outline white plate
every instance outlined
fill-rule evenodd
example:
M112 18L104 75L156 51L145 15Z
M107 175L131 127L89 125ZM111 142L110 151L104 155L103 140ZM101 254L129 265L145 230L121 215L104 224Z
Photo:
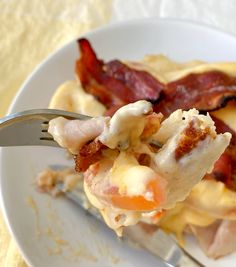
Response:
M86 215L71 203L62 198L55 200L44 194L37 193L34 186L34 178L37 173L51 164L74 164L66 160L63 150L55 148L39 147L14 147L1 149L1 189L4 214L11 232L15 238L26 260L32 266L49 267L100 266L159 266L153 258L145 253L122 246L116 239L114 233L101 224ZM211 28L187 22L172 20L139 20L111 25L85 35L92 43L99 57L103 59L139 59L149 53L164 53L173 59L182 61L196 59L211 61L236 61L236 38ZM74 78L74 67L78 54L76 42L73 41L51 56L37 68L23 86L11 107L10 112L15 112L27 109L47 107L50 99L55 89L66 80ZM218 267L223 266L232 267L236 265L236 254L226 257L215 262L207 259L194 242L190 241L188 247L192 254L208 266ZM37 207L33 208L27 201L31 197L35 202Z

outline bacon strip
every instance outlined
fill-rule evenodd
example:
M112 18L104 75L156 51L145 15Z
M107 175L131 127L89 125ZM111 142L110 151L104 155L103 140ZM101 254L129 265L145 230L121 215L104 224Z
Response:
M232 182L232 161L229 153L225 152L224 152L215 164L212 173L209 175L213 175L215 179L222 182L228 187L233 187Z
M89 167L91 165L100 160L102 156L101 151L101 149L105 147L106 146L99 141L93 141L83 146L80 151L75 157L75 170L78 172L85 172Z
M148 72L135 70L129 67L117 60L109 62L105 65L102 60L97 59L96 55L87 39L79 39L78 42L81 55L80 59L76 63L76 72L84 89L89 93L93 95L109 109L111 108L115 110L117 106L121 106L138 100L145 99L154 102L159 99L160 93L165 86L157 80L151 75Z
M184 129L178 144L175 150L175 159L178 160L185 155L190 153L192 149L194 149L197 145L199 141L203 141L210 133L210 129L208 128L202 130L194 127L194 121L191 121L186 129Z
M89 42L85 39L78 40L81 56L79 60L77 60L76 65L76 72L84 89L89 93L93 95L98 98L98 100L108 107L115 105L119 105L123 104L115 95L111 94L103 84L104 77L103 68L103 61L97 59L96 55Z
M212 172L210 175L210 177L220 181L224 183L230 189L235 191L236 189L236 183L235 179L236 175L236 132L222 121L219 119L211 115L211 116L215 123L217 133L231 132L232 136L231 141L229 146L226 150L221 156L215 164Z
M236 146L236 132L221 120L211 114L211 118L214 120L216 128L216 130L218 134L221 133L230 132L232 135L231 141L231 145Z
M131 68L117 60L114 60L107 63L105 67L107 74L111 77L113 77L118 80L125 84L125 85L132 93L132 98L133 102L144 99L152 102L157 100L159 98L160 92L164 89L164 85L146 71L139 71Z
M183 78L173 82L167 84L163 92L164 97L162 101L154 106L154 111L162 112L166 116L170 115L174 111L177 109L187 110L191 108L195 108L201 111L210 111L215 110L221 108L225 106L229 100L236 99L236 78L219 71L210 71L202 73L194 74L190 74Z

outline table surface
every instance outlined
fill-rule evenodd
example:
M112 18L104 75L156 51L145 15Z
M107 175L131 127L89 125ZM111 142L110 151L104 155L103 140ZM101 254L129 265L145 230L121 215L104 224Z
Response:
M0 47L0 97L1 101L0 108L0 117L5 115L10 104L16 93L26 78L38 64L50 54L71 40L94 28L102 26L111 22L120 21L137 18L152 17L162 17L186 19L200 22L217 27L226 31L236 34L236 22L235 18L236 8L236 0L158 0L93 0L89 1L81 0L57 0L59 1L47 0L42 1L34 0L14 0L8 1L4 0L0 0L0 35L5 37L1 38ZM0 266L5 267L20 267L27 266L21 256L14 241L10 235L3 220L2 215L0 210Z

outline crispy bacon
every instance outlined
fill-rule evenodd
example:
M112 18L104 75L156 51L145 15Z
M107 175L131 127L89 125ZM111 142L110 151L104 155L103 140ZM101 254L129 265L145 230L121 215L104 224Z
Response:
M84 39L79 39L78 42L81 55L80 59L76 63L76 72L84 89L93 95L109 109L117 106L121 106L138 100L145 99L155 102L159 98L160 94L164 87L165 86L146 71L139 71L129 67L117 60L109 62L106 64L102 61L98 59L88 40Z
M144 99L152 102L158 100L160 93L163 89L164 85L146 71L141 71L133 69L129 67L121 62L117 60L113 60L106 64L105 68L107 72L108 76L113 77L118 80L125 84L125 85L132 93L132 98L133 102Z
M84 145L81 149L79 153L75 157L75 170L78 172L83 172L87 170L89 166L100 160L102 156L101 151L101 149L105 147L106 146L99 141L93 141L89 143Z
M150 166L151 162L151 158L150 155L143 153L139 155L138 160L139 164L145 166Z
M183 78L173 82L167 84L163 92L163 100L159 103L154 106L154 111L162 112L166 116L170 115L174 111L178 109L182 109L187 110L191 108L195 108L201 111L210 111L218 109L225 106L229 100L236 99L236 78L219 71L210 71L202 73L194 74L190 74Z
M215 162L214 168L211 174L212 175L213 175L215 179L220 181L224 183L229 187L232 185L232 161L229 153L225 152L224 152L216 163Z
M208 178L212 178L218 180L222 182L229 188L232 190L236 190L236 179L235 181L236 173L236 132L222 121L214 116L211 115L211 116L215 123L217 133L231 132L232 136L231 141L229 146L226 150L221 156L216 163L215 162L214 168L211 174L206 177Z
M146 119L146 124L142 133L141 137L142 139L149 138L155 133L157 132L160 127L160 126L163 116L161 113L157 113L159 114L153 112L153 113L147 116Z
M188 153L197 146L198 142L203 140L210 134L210 130L209 128L203 129L205 130L198 129L194 127L194 121L191 121L186 129L184 129L184 130L177 146L175 150L175 159L178 160Z
M79 39L79 44L81 56L79 60L77 60L76 65L76 72L84 89L89 93L97 97L99 101L103 103L107 107L114 105L119 105L123 104L119 99L108 90L103 84L104 77L103 66L103 61L97 59L96 55L89 42L85 39Z
M221 133L230 132L232 135L231 142L230 144L234 146L236 146L236 132L225 123L221 120L211 114L211 118L214 120L216 128L216 130L218 134Z

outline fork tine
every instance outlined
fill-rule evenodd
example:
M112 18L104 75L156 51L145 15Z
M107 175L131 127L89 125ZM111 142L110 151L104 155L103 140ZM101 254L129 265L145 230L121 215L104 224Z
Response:
M44 121L43 123L42 121L41 128L42 126L42 131L47 131L49 126L49 121Z
M54 141L54 140L51 134L49 132L48 134L49 121L45 121L41 123L41 133L40 140L47 140Z
M40 144L44 146L52 146L59 147L58 143L54 140L53 136L49 133L48 134L49 120L44 120L43 122L42 120L41 127L41 133L39 139Z
M48 132L48 125L50 120L57 117L62 116L69 119L76 119L85 120L91 117L75 113L68 112L60 110L48 109L37 109L35 110L30 110L17 113L10 115L0 119L0 146L23 146L30 145L53 146L59 146Z

